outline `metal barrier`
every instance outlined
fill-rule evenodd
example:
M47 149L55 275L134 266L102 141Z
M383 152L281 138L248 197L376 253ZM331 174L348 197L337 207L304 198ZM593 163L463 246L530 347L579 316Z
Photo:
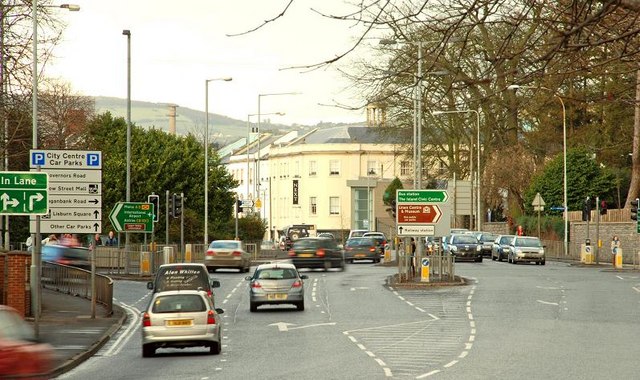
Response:
M42 274L41 281L42 287L75 296L79 296L90 300L92 296L91 281L91 272L86 270L69 266L48 262L42 262ZM106 309L108 315L113 314L113 280L107 276L96 273L95 277L96 297L96 303L103 305Z
M455 256L450 254L442 253L436 253L429 256L430 264L430 276L433 280L444 281L455 281Z

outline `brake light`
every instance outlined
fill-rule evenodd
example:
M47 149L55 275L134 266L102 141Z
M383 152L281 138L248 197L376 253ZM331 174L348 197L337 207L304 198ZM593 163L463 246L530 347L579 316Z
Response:
M143 315L143 317L142 321L143 327L150 327L151 325L150 317L148 313L145 312Z
M207 316L207 324L215 324L215 312L214 314L213 310L209 310Z
M241 252L239 251L235 251L231 254L234 256L241 256Z
M70 265L71 263L71 261L67 259L61 259L57 260L58 265L59 264L66 265Z
M251 283L251 287L254 288L261 288L261 284L257 281L255 281Z
M207 256L214 256L216 255L215 251L211 250L207 250Z
M295 251L293 250L289 250L288 252L288 256L292 257L295 256L296 256Z
M297 288L302 286L302 282L300 280L297 280L292 284L292 288Z
M376 247L370 247L369 250L371 252L375 252L376 251Z
M324 249L318 249L316 252L316 256L323 257L325 256L325 252Z
M210 289L209 291L208 289L207 294L209 297L209 298L213 298L213 293Z

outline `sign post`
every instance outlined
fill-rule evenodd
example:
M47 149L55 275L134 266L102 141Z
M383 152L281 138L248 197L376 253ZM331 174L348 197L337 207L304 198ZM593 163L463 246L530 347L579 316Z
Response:
M538 221L537 219L538 234L538 238L540 238L541 234L540 229L541 219L540 221L541 216L540 214L544 209L545 203L541 196L542 195L538 192L534 198L532 205L534 207L534 211L537 211Z

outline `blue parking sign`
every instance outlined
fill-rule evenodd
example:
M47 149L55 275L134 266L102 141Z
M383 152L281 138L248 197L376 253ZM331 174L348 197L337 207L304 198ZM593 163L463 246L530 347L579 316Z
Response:
M35 151L31 153L31 162L32 160L31 166L43 166L45 163L45 153L41 151Z
M100 155L95 153L89 153L91 154L87 154L87 166L94 167L99 167L100 165Z

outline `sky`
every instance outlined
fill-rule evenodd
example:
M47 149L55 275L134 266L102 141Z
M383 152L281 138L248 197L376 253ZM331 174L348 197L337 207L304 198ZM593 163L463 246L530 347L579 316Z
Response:
M310 72L300 69L282 70L292 66L314 64L334 57L350 48L362 29L352 23L327 19L313 12L311 8L333 14L341 14L352 8L339 0L295 0L284 17L252 33L235 37L226 35L245 32L280 13L290 0L183 0L179 2L152 0L75 0L81 8L79 12L70 12L60 9L60 16L67 25L61 42L53 51L54 58L45 66L44 74L70 83L74 92L83 95L127 98L127 38L121 33L125 28L131 31L131 100L174 104L205 111L205 79L232 77L232 81L209 81L209 112L243 120L258 112L258 94L300 92L298 95L273 95L260 97L261 114L284 112L285 116L271 116L272 122L313 125L319 122L356 122L366 120L364 111L347 111L337 107L318 105L339 103L360 106L364 102L350 89L350 84L335 68L349 64L350 60L340 61L339 65Z

